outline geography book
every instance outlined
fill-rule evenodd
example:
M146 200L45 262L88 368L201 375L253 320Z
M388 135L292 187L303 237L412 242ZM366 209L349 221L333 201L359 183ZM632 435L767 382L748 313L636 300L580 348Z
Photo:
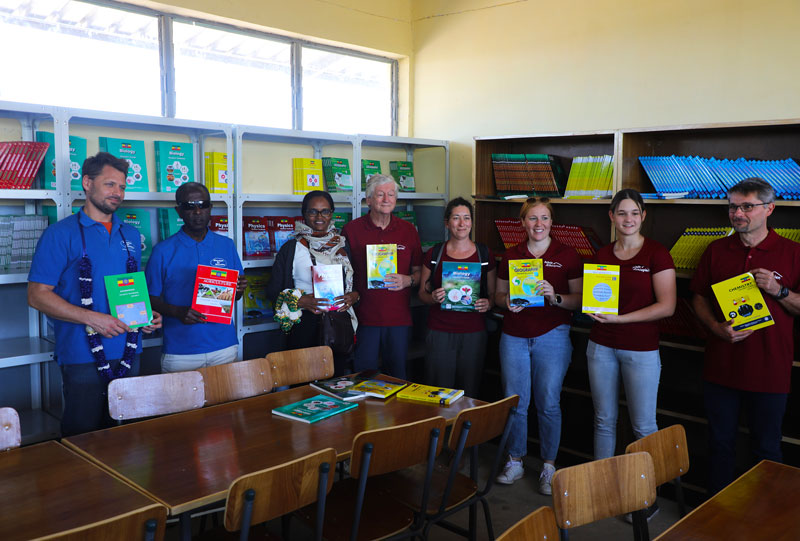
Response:
M316 395L316 396L277 408L272 410L273 414L290 419L310 424L344 412L356 408L358 404L353 403L342 400L326 395Z
M509 260L509 287L510 303L512 306L535 307L540 307L544 306L544 297L538 294L538 282L543 280L543 264L542 259L521 259L517 260Z
M423 402L442 405L447 405L451 404L463 396L464 392L463 390L432 386L429 386L413 383L403 389L397 394L398 398L407 400Z
M397 272L397 244L376 244L366 246L367 254L367 281L368 289L387 289L388 287L385 282L385 278L387 274L392 274Z
M233 316L233 307L236 293L238 274L237 270L198 265L191 308L203 314L208 322L230 324Z
M584 272L582 302L582 313L618 314L620 269L619 265L591 264L584 264Z
M455 311L475 311L475 304L480 297L481 264L477 262L454 262L446 261L442 263L442 286L445 291L445 298L441 305L441 309Z
M340 305L335 305L335 298L344 295L344 289L342 265L338 264L330 265L316 265L311 267L311 273L314 297L320 299L326 299L329 304L327 310L334 311L338 309Z
M152 312L144 272L137 272L105 276L104 279L111 315L118 318L131 328L137 328L149 325L152 320Z
M732 327L735 331L754 330L773 325L774 321L752 274L747 272L712 285L714 294L726 319L732 321Z

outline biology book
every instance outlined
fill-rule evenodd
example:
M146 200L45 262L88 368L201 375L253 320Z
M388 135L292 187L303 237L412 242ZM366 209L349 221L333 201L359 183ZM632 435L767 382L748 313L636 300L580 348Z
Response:
M463 396L464 392L463 390L432 386L428 386L414 383L412 383L400 391L397 396L402 399L442 405L447 405L451 404Z
M326 395L316 395L316 396L284 406L273 409L272 413L279 416L306 423L314 423L326 418L330 417L357 407L358 405Z
M354 390L354 386L359 382L351 376L342 376L313 382L309 385L318 390L330 394L344 401L351 401L363 399L368 395L365 392Z
M385 399L404 388L408 384L402 383L396 383L374 379L367 379L359 381L356 385L353 386L353 390L363 392L370 396Z
M480 297L481 264L477 262L454 262L446 261L442 263L442 286L445 291L445 298L441 305L441 309L455 311L475 311L475 304Z
M70 165L69 169L70 181L70 189L73 191L83 191L81 169L83 163L87 157L87 139L78 136L70 135L68 139L69 143L69 157ZM54 134L51 132L37 131L36 136L36 141L48 143L50 145L45 155L43 164L39 172L40 185L42 189L49 190L56 189L56 173L55 140Z
M591 264L584 264L584 273L582 299L582 313L618 314L620 269L619 265Z
M538 282L543 280L543 264L542 259L522 259L518 260L509 260L509 287L510 303L512 306L533 307L540 307L544 306L544 297L538 294Z
M99 150L113 154L113 155L126 160L129 164L129 168L126 179L126 192L148 192L149 188L146 163L144 142L139 140L110 138L111 137L99 137Z
M142 266L146 265L152 252L153 245L151 225L151 215L149 209L137 208L120 208L114 213L119 217L122 222L132 226L138 230L141 253L141 260Z
M198 265L191 308L203 314L208 322L230 324L233 316L233 308L236 292L238 274L237 270Z
M747 272L712 285L712 289L726 320L732 320L732 327L735 331L754 330L773 325L774 321L752 274Z
M182 184L195 181L193 143L154 141L157 176L157 191L162 192L175 192Z
M104 280L109 304L110 314L119 319L131 328L137 328L149 325L152 320L152 311L144 273L141 271L137 272L105 276Z
M340 306L335 304L335 298L344 295L344 289L342 265L338 264L330 265L317 265L311 267L311 273L314 297L320 299L326 299L329 303L327 311L336 311Z
M376 244L366 246L367 254L367 283L368 289L387 289L388 287L385 282L386 275L397 273L397 244Z

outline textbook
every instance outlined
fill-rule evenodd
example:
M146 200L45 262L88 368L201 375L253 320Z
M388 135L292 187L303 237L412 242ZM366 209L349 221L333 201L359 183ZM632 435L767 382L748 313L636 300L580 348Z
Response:
M272 216L265 217L269 233L270 240L270 244L273 253L277 254L280 249L291 237L295 230L295 224L297 220L295 217L287 216Z
M293 168L293 194L300 195L316 190L322 190L323 168L321 159L313 158L292 158Z
M228 164L227 153L221 152L205 152L204 156L205 186L209 189L210 193L229 193L230 184L228 174Z
M152 252L153 244L151 226L151 215L149 209L137 208L120 208L114 213L119 217L122 222L130 225L137 229L139 236L139 240L141 252L141 262L142 266L146 265ZM131 241L135 239L126 239Z
M309 385L318 390L329 394L345 401L352 401L366 398L367 394L365 392L354 390L353 387L359 382L351 376L342 376L313 382Z
M148 192L149 188L146 163L144 142L139 140L110 138L108 137L99 137L99 150L113 154L113 155L126 160L129 164L129 168L126 179L126 192Z
M509 260L509 288L510 302L511 306L536 307L544 306L544 297L537 294L539 281L543 280L543 264L542 259L522 259L518 260Z
M618 314L620 268L618 265L584 264L584 274L582 300L582 313Z
M144 272L137 272L106 276L104 278L111 316L117 317L131 328L137 328L149 325L153 318Z
M386 289L388 288L384 281L387 274L397 273L397 244L376 244L366 246L367 254L367 281L368 289Z
M266 288L270 278L271 271L267 270L257 274L247 274L247 285L245 289L243 297L244 307L244 319L253 319L273 316L274 313L271 301L267 297Z
M407 383L396 383L374 379L367 379L359 382L353 386L353 390L363 392L369 396L385 399L406 387Z
M238 271L231 269L214 267L203 265L198 265L191 308L203 314L208 322L230 324L233 316L233 305L236 294Z
M413 162L407 161L390 161L389 163L391 176L393 177L400 187L400 192L415 192L415 181L413 167Z
M379 160L375 160L361 159L361 187L362 191L366 189L366 185L368 181L373 175L377 174L381 174L381 165Z
M157 176L157 192L175 192L182 184L195 181L193 143L187 143L160 141L154 141Z
M732 320L732 328L737 331L754 330L773 325L774 321L767 307L761 292L756 283L752 274L747 272L712 285L712 289L723 314L727 320Z
M336 311L341 306L335 304L335 298L344 295L344 289L342 265L338 264L331 265L317 265L311 267L312 273L311 273L314 297L321 299L326 299L329 303L327 311Z
M475 304L480 297L481 263L477 262L455 262L443 261L442 266L442 286L445 291L445 298L441 305L441 309L445 310L470 312L475 311Z
M424 402L442 405L450 405L464 395L464 391L462 390L431 386L412 383L397 393L398 398L414 401Z
M271 410L273 414L290 419L306 423L314 423L326 418L330 417L357 407L358 405L325 395L316 395L316 396Z
M270 250L270 242L268 228L268 221L266 217L252 216L243 216L243 255L247 258L264 258L269 256Z
M348 158L322 157L323 174L325 182L325 186L328 192L352 192L353 184Z
M68 139L69 143L69 161L70 189L73 191L83 191L81 169L83 163L87 157L87 139L78 136L70 135ZM36 131L36 141L48 143L50 145L45 153L43 165L39 171L39 177L41 189L49 190L56 189L56 170L55 147L55 138L53 132Z

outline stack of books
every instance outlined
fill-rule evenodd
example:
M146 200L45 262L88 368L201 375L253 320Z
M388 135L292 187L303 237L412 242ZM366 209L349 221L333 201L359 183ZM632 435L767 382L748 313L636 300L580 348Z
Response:
M353 188L352 176L348 159L344 158L327 157L323 157L322 162L323 174L327 191L332 193L337 192L352 192Z
M380 161L376 160L362 159L361 162L361 187L362 191L366 189L366 184L373 175L382 173Z
M157 191L162 192L175 192L182 184L195 181L193 143L154 141L155 151L155 159L157 174Z
M126 160L129 164L129 168L126 179L126 192L149 192L149 187L144 142L139 140L110 138L111 137L99 137L99 150L110 153L115 156Z
M792 241L800 243L800 229L790 228L775 228L774 230L777 234L782 236Z
M5 215L0 217L0 269L7 270L22 270L30 268L31 263L37 242L44 230L48 225L48 217L41 215Z
M115 214L119 217L122 222L132 226L139 232L141 253L141 263L144 268L152 252L153 244L151 229L151 217L149 209L135 208L123 208L117 210ZM134 239L127 239L131 241Z
M550 236L560 242L575 249L583 259L590 259L603 244L592 228L563 224L552 224ZM524 241L527 237L519 219L508 218L495 219L495 223L505 248L507 249Z
M703 253L711 242L729 235L734 231L729 227L691 227L685 229L679 238L670 250L670 254L672 257L676 267L680 269L694 269L696 268Z
M214 232L222 235L227 237L229 230L229 221L227 215L212 215L209 225L209 229Z
M293 194L298 195L302 195L315 190L322 190L323 168L323 163L321 159L311 158L292 158L293 168Z
M410 211L396 210L392 213L397 217L409 222L413 225L418 229L417 216L416 211Z
M519 219L509 218L500 218L495 220L495 224L499 233L505 249L510 248L522 242L526 239L526 233L522 227Z
M525 194L550 197L559 197L564 194L566 179L560 162L555 156L544 154L514 154L492 153L492 161L497 195L504 196L515 194Z
M413 162L407 161L389 161L390 173L400 187L400 192L415 192L415 181L413 167Z
M613 156L608 155L600 156L582 156L574 158L570 170L564 195L564 199L598 199L611 198L613 191Z
M44 157L44 164L39 171L39 185L42 189L51 190L56 189L56 170L55 147L55 138L52 132L37 131L36 134L36 140L50 145ZM83 163L87 157L87 139L80 137L71 134L68 139L69 143L70 165L70 189L73 191L79 191L83 190L81 173Z
M40 166L50 145L45 142L13 141L11 142L0 142L0 189L30 189Z
M210 193L221 193L226 194L231 191L230 179L228 173L228 166L227 153L219 152L204 152L204 173L205 185Z
M174 208L157 208L157 214L160 240L163 240L175 234L180 230L184 223Z
M687 299L680 297L677 301L675 311L673 315L659 321L659 331L662 335L666 335L704 339L708 337L705 327L699 321L691 308Z
M332 216L332 221L335 227L341 232L342 228L352 219L352 212L334 212Z

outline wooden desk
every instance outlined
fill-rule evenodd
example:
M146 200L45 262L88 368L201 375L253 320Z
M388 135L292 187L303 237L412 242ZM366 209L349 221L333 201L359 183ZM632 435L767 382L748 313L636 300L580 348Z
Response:
M56 442L51 441L36 445L0 452L0 539L6 541L37 538L81 527L106 520L122 514L142 511L157 506L155 502L118 479Z
M800 540L800 507L796 501L800 490L800 469L770 461L763 460L728 486L687 515L658 537L656 541L723 540Z
M320 393L309 385L277 393L269 394L67 438L65 444L98 463L164 505L175 515L224 499L231 482L240 476L284 463L313 452L329 447L335 447L339 461L349 457L354 436L365 430L399 425L440 415L452 422L460 410L484 403L465 397L448 407L402 401L392 397L385 401L369 398L357 402L357 408L311 425L273 415L270 410Z

